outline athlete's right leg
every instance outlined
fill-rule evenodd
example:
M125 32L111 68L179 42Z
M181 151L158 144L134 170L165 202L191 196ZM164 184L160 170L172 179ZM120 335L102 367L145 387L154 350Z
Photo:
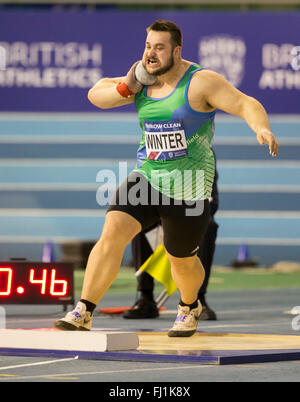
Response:
M111 210L107 214L101 237L95 245L90 253L85 273L81 299L89 303L79 302L74 310L68 313L63 319L56 321L55 326L60 329L65 330L91 330L91 318L92 314L87 310L87 304L90 303L96 305L104 295L116 278L118 274L124 252L126 246L137 234L141 229L141 223L130 215L124 212L115 210Z
M97 304L117 277L125 249L126 245L141 231L141 225L137 220L127 213L119 211L111 211L107 213L102 235L100 239L95 245L90 253L86 269L85 274L81 298Z
M149 190L149 185L146 179L139 174L131 173L127 179L120 186L112 199L107 211L105 223L101 237L92 250L89 257L85 275L81 298L75 309L67 314L62 320L58 320L55 324L57 328L65 330L91 330L91 323L92 311L111 285L117 276L126 245L143 229L152 225L159 220L156 209L151 206L136 202L136 198L131 199L131 188L135 186L136 182L142 180L143 188L139 187L142 194L146 194Z
M158 308L154 299L154 278L146 272L141 272L137 278L137 291L139 292L139 296L132 307L124 312L123 317L128 319L132 319L155 318L159 316ZM158 224L140 232L131 242L132 248L133 265L137 271L153 253L153 249L149 242L146 234L155 230L157 230Z

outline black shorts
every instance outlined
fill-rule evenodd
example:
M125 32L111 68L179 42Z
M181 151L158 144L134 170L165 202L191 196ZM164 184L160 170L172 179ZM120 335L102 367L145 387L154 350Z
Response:
M201 200L193 202L176 200L167 197L151 187L146 178L137 172L132 172L120 186L113 197L108 208L107 212L118 210L127 213L139 221L142 226L142 230L160 222L162 224L164 236L164 245L167 251L173 256L180 258L189 257L195 255L201 246L205 235L209 220L210 214L209 200Z

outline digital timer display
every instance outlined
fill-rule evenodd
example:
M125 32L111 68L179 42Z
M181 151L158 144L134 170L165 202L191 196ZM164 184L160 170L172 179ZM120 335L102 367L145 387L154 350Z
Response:
M21 262L11 262L0 262L0 304L74 304L74 278L73 265L66 263Z

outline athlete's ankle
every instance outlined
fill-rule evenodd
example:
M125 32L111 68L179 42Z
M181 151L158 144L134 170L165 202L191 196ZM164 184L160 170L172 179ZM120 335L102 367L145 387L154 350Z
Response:
M82 299L78 300L86 305L86 311L91 312L89 313L93 314L94 310L96 307L96 305L95 304L84 299Z
M193 303L189 304L185 303L180 299L179 305L185 307L183 306L188 306L190 309L191 310L198 307L198 299L196 299Z

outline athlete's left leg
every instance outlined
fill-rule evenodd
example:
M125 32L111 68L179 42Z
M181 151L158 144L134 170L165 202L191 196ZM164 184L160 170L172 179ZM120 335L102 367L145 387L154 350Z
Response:
M196 255L190 257L182 258L178 258L173 256L166 251L171 265L171 270L173 279L177 286L179 290L182 302L186 304L191 304L195 302L198 298L198 293L201 286L204 280L205 276L205 272L202 264L198 256Z
M193 216L187 213L184 206L174 206L167 216L168 211L164 209L165 214L162 218L162 223L164 231L164 244L171 266L172 277L179 290L181 298L178 307L178 313L174 325L168 333L169 336L182 336L186 337L192 335L196 332L198 320L202 310L202 306L198 299L198 293L205 277L205 271L197 253L201 245L207 228L209 217L209 204L207 199L202 204L202 208L199 208L200 214Z
M181 258L177 258L167 253L171 264L171 269L173 278L179 290L181 299L179 304L177 316L172 328L168 332L168 337L188 337L193 335L196 331L199 318L202 311L202 307L200 302L198 299L198 292L204 280L205 272L201 262L197 255L191 257Z
M184 204L166 207L162 211L163 215L161 219L164 233L164 244L171 266L172 276L180 292L182 301L187 304L191 304L197 300L199 290L204 280L205 275L205 271L197 253L201 247L202 243L204 239L209 220L210 212L210 208L208 200L199 201L198 207L199 213L193 216L188 214L188 210Z

